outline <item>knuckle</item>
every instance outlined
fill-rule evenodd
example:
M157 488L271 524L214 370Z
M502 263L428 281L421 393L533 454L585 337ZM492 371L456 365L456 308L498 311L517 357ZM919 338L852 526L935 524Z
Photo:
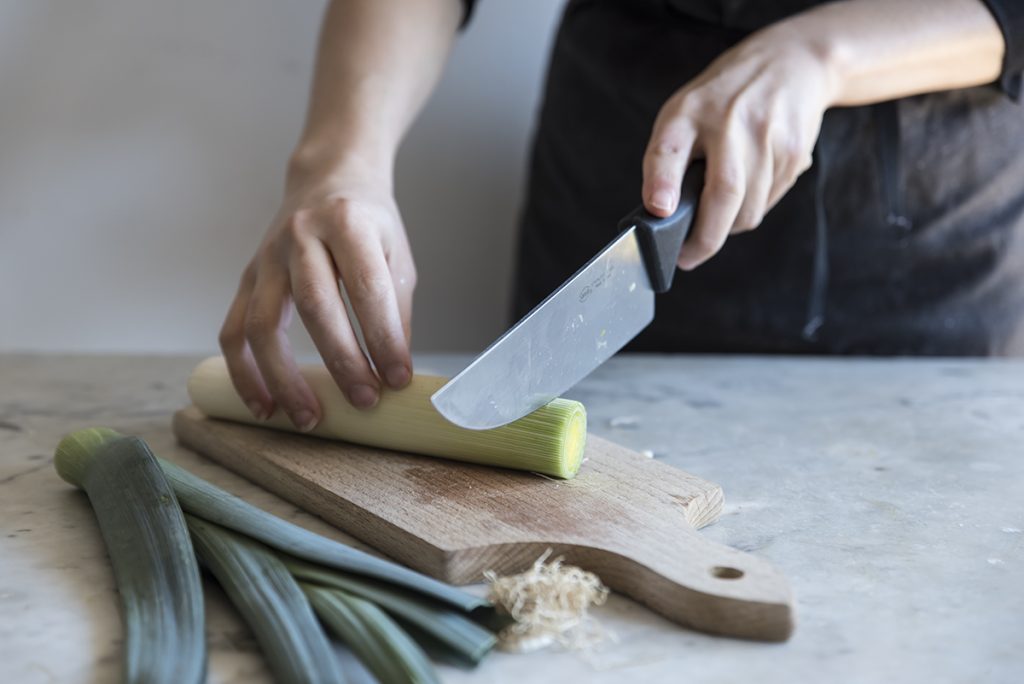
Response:
M294 240L303 237L303 227L305 224L298 218L299 214L295 213L288 217L284 222L282 229L282 234L287 238Z
M763 219L763 214L753 211L743 211L738 215L733 232L744 232L756 229L760 224Z
M743 192L743 184L739 172L733 167L727 166L717 170L706 182L710 190L715 194L730 199L742 196Z
M313 281L308 281L299 285L293 295L297 309L305 315L318 316L323 315L328 308L331 295L328 289L321 284Z
M404 343L404 336L401 328L395 328L396 323L388 319L377 320L375 325L367 325L364 331L365 340L372 357L378 360L382 357L387 358L398 355Z
M232 352L238 349L242 344L244 340L243 332L234 326L225 325L220 330L218 336L218 343L220 348L226 352Z
M355 357L352 353L339 352L331 357L327 362L327 366L332 376L339 384L345 384L352 382L365 381L367 375L364 371L365 362L360 358Z
M245 318L244 331L245 337L251 345L258 346L269 338L274 333L275 327L274 323L269 318L259 314L250 314Z
M683 149L681 142L675 138L663 137L653 143L649 150L649 154L658 159L674 159L682 155Z
M388 288L388 277L372 267L354 268L346 283L350 290L349 294L362 299L377 299L382 297Z
M335 217L339 219L344 219L358 212L359 203L347 197L337 197L332 200L332 207Z
M376 222L377 218L371 208L359 201L344 197L333 199L333 216L335 230L344 235L357 235L365 233L368 226Z

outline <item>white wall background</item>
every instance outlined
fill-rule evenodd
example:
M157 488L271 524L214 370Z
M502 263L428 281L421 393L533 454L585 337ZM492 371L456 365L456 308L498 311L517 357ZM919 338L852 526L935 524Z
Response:
M217 331L240 274L277 206L286 158L300 130L322 2L282 2L278 0L1 0L0 5L0 350L172 352L206 352L215 349ZM472 25L459 41L446 76L403 147L398 168L397 191L420 270L413 344L416 350L479 350L503 329L509 298L514 239L529 138L550 42L561 3L554 0L481 0ZM299 351L312 349L300 338Z

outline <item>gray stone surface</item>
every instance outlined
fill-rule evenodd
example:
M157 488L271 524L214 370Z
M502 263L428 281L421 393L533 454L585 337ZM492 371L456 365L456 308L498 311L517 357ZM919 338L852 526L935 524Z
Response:
M496 654L474 672L443 668L449 682L776 682L1024 682L1024 361L888 360L715 357L621 357L609 363L571 393L588 405L592 431L723 485L726 497L725 514L703 534L769 559L788 575L796 596L798 629L786 644L760 644L706 636L676 627L627 599L615 597L596 613L618 639L592 653ZM346 536L221 468L173 444L169 414L185 402L184 380L195 359L128 357L39 357L6 355L0 366L0 682L116 682L121 634L112 577L87 500L55 476L51 453L62 432L99 423L144 436L159 453L280 516L342 540ZM251 637L220 594L209 585L210 682L270 681ZM417 370L456 371L464 357L424 357Z

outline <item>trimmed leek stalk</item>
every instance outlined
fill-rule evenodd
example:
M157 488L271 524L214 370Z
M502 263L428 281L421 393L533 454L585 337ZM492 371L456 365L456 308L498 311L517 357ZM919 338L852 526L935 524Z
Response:
M481 626L461 613L411 593L357 577L346 575L296 559L282 558L285 565L293 575L302 582L338 589L367 600L383 609L395 618L412 625L463 659L476 665L496 644L495 634Z
M436 599L467 612L489 604L486 600L392 562L385 560L314 533L260 509L168 461L156 458L171 485L182 509L195 516L248 536L286 554L327 566L388 582ZM87 466L95 456L95 449L104 442L125 437L113 430L99 428L77 432L72 436L96 433L99 437L78 440L73 458L58 459L57 468L64 480L74 483L79 472Z
M255 634L276 680L287 683L322 682L340 682L343 677L329 642L301 588L282 562L266 547L238 534L193 516L186 516L196 552L203 565L210 570Z
M368 601L339 590L303 583L302 587L321 620L347 645L375 676L381 684L439 684L439 680L433 667L423 650L382 610Z
M153 455L143 440L102 429L81 430L65 437L56 449L55 467L62 479L86 491L93 508L111 561L120 599L125 631L123 682L153 684L188 684L204 681L206 666L203 598L198 567L185 521L173 490Z
M489 604L486 600L402 566L319 535L264 511L169 462L158 459L174 488L183 509L191 514L248 536L284 553L327 566L377 579L406 588L437 599L466 612Z
M384 448L541 473L560 478L573 478L580 467L586 439L586 414L583 405L575 401L560 398L508 425L488 430L468 430L450 423L431 405L430 396L446 382L445 378L416 374L409 386L400 391L384 391L377 406L369 410L354 409L347 401L326 369L320 365L302 366L301 372L323 406L323 418L311 435ZM280 410L264 423L255 418L233 389L223 357L212 357L199 364L189 379L188 390L193 403L208 416L281 429L296 431L289 420Z

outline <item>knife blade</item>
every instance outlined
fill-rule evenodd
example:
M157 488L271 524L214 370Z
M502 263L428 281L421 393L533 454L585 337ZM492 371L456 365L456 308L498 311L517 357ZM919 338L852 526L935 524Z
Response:
M691 164L682 183L678 209L668 218L653 217L640 206L620 221L621 233L564 283L487 348L463 370L430 397L435 408L450 422L468 429L488 429L502 426L525 416L564 393L627 344L654 319L654 294L668 291L671 285L679 250L693 222L704 174L703 162Z

